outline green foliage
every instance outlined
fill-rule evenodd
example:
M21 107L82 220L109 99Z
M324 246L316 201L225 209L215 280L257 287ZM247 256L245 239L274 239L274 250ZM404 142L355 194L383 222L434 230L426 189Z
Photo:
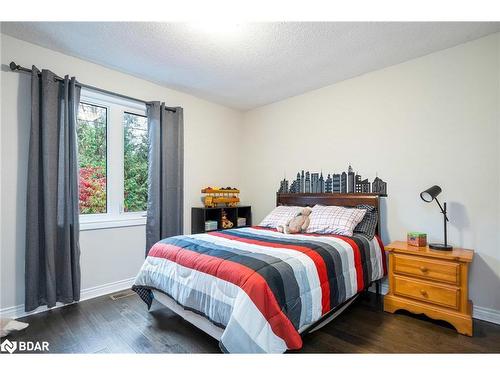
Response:
M106 213L106 186L107 182L106 177L106 108L88 105L81 103L77 123L78 150L79 156L79 197L80 213L85 214L89 214Z
M125 113L124 118L124 210L127 212L146 211L147 207L148 156L147 118Z

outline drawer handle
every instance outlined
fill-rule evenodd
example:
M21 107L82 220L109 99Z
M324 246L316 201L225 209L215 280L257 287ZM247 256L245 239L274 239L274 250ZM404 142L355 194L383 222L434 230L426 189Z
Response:
M428 268L427 268L423 266L420 267L421 272L425 273L428 272Z
M423 290L420 290L420 293L423 295L421 296L427 297L428 295L428 294L425 290L421 289Z

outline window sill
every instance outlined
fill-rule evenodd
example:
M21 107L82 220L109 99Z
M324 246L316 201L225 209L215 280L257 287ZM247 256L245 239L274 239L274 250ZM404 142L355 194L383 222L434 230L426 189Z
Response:
M102 220L104 219L93 221L80 221L80 231L86 231L104 229L125 227L138 226L144 226L146 223L146 217L139 217L130 218L114 219L108 219Z

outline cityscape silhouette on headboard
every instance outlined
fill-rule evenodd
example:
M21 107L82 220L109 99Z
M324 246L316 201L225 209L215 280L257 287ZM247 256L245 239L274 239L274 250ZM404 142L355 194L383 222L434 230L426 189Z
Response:
M322 172L318 173L311 173L303 170L297 173L297 178L290 183L285 177L280 183L280 187L278 193L331 193L355 194L368 193L376 194L383 196L387 196L387 183L377 176L370 184L369 179L363 179L358 173L354 173L353 169L350 164L347 172L328 174L325 180Z

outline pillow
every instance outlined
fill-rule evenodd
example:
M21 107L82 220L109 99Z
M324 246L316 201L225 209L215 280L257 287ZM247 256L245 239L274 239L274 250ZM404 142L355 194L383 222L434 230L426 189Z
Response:
M310 223L306 233L333 234L348 236L352 236L354 228L360 223L366 213L366 209L348 208L337 206L323 206L318 205L314 206L310 215Z
M378 213L377 209L373 206L367 205L359 205L355 208L361 209L365 209L366 213L360 223L354 228L354 233L364 234L370 241L374 238L378 221Z
M277 206L267 215L259 225L259 226L276 228L277 226L284 225L288 224L289 221L300 214L303 208L299 206Z

